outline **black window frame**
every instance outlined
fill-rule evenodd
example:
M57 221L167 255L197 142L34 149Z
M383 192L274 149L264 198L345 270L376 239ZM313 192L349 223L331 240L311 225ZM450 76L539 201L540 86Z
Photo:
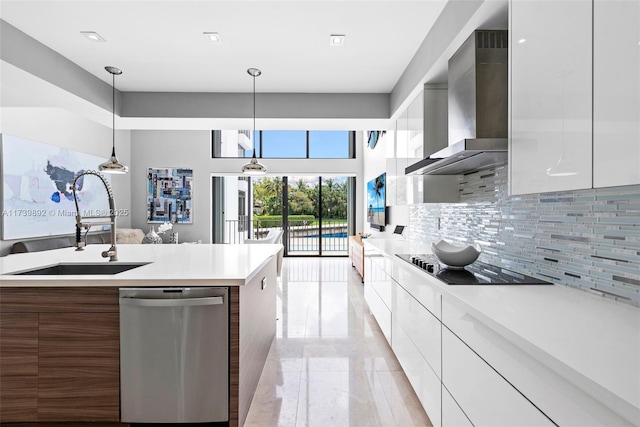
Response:
M311 159L335 159L356 159L356 149L355 145L356 137L356 131L348 130L348 157L343 158L341 157L310 157L310 134L311 130L306 130L306 140L305 157L269 157L265 159L281 159L288 160ZM211 158L232 158L249 159L250 157L243 156L233 157L222 157L220 148L221 140L221 130L211 130ZM258 140L259 154L255 156L261 159L265 158L263 155L263 129L258 131L259 136ZM241 152L245 150L237 150Z

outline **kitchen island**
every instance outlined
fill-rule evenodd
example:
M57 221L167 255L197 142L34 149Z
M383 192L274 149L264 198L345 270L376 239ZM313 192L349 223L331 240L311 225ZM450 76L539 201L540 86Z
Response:
M272 341L275 335L277 272L277 255L282 249L282 245L119 245L118 262L109 262L99 255L108 245L90 245L83 251L67 248L41 252L11 255L0 259L0 423L37 422L44 427L49 423L96 423L103 426L120 425L119 354L119 316L118 293L120 287L185 287L216 286L229 287L229 426L239 426L243 424ZM60 264L144 264L138 267L114 275L15 275L11 273Z

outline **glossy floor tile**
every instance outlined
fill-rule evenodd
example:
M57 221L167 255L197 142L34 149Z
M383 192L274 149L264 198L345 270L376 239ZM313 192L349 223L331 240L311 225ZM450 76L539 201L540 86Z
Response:
M398 362L364 301L363 288L360 277L347 258L285 258L278 293L278 309L277 336L273 343L246 421L245 427L304 426L334 427L351 426L401 426L432 426Z

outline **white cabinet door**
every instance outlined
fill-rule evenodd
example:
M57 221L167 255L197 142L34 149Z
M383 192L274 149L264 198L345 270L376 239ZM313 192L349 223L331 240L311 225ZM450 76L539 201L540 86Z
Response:
M422 305L411 295L400 286L396 286L395 302L392 310L394 314L393 319L394 326L401 327L429 365L439 379L441 375L440 371L441 363L441 322Z
M441 382L403 328L396 322L394 316L393 331L392 349L431 421L434 427L443 425L441 422Z
M388 342L391 343L391 311L386 306L375 290L372 287L370 282L365 279L364 290L364 296L371 313L375 319Z
M430 282L439 280L430 276L426 273L418 270L419 269L399 259L392 264L391 276L394 280L433 315L439 320L441 316L441 292L438 287Z
M390 276L387 272L384 264L388 262L384 256L371 250L365 252L365 271L364 298L368 305L371 312L376 320L388 342L391 343L392 336L391 327L391 311L394 283Z
M389 161L394 163L392 168L393 174L387 174L387 179L388 191L387 196L389 199L389 193L391 193L392 204L387 200L388 205L407 205L407 178L404 171L408 163L408 146L410 134L408 126L408 109L403 111L396 121L395 144L392 158L388 159L387 166L389 169Z
M372 258L373 267L372 270L372 281L371 279L372 286L389 310L392 308L392 303L394 283L390 275L391 267L391 262L384 256Z
M550 426L554 425L551 421L481 358L447 328L443 326L442 333L442 381L472 423L477 426L507 427L516 426Z
M443 427L472 427L473 425L453 398L446 388L443 388L442 393L442 423Z
M510 77L511 83L510 100L511 104L509 161L511 194L520 194L592 188L592 0L510 0Z
M594 7L594 187L601 187L640 184L640 0L595 0Z

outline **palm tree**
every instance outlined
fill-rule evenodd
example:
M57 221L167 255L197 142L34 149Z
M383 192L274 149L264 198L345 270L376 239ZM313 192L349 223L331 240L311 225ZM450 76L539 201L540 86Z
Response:
M297 188L302 191L306 193L307 193L309 189L308 186L307 182L304 179L300 178L297 183Z
M377 177L376 178L374 184L374 190L376 197L376 204L377 212L380 212L379 207L379 200L382 196L382 191L385 186L385 182L384 177L385 176L381 175Z

